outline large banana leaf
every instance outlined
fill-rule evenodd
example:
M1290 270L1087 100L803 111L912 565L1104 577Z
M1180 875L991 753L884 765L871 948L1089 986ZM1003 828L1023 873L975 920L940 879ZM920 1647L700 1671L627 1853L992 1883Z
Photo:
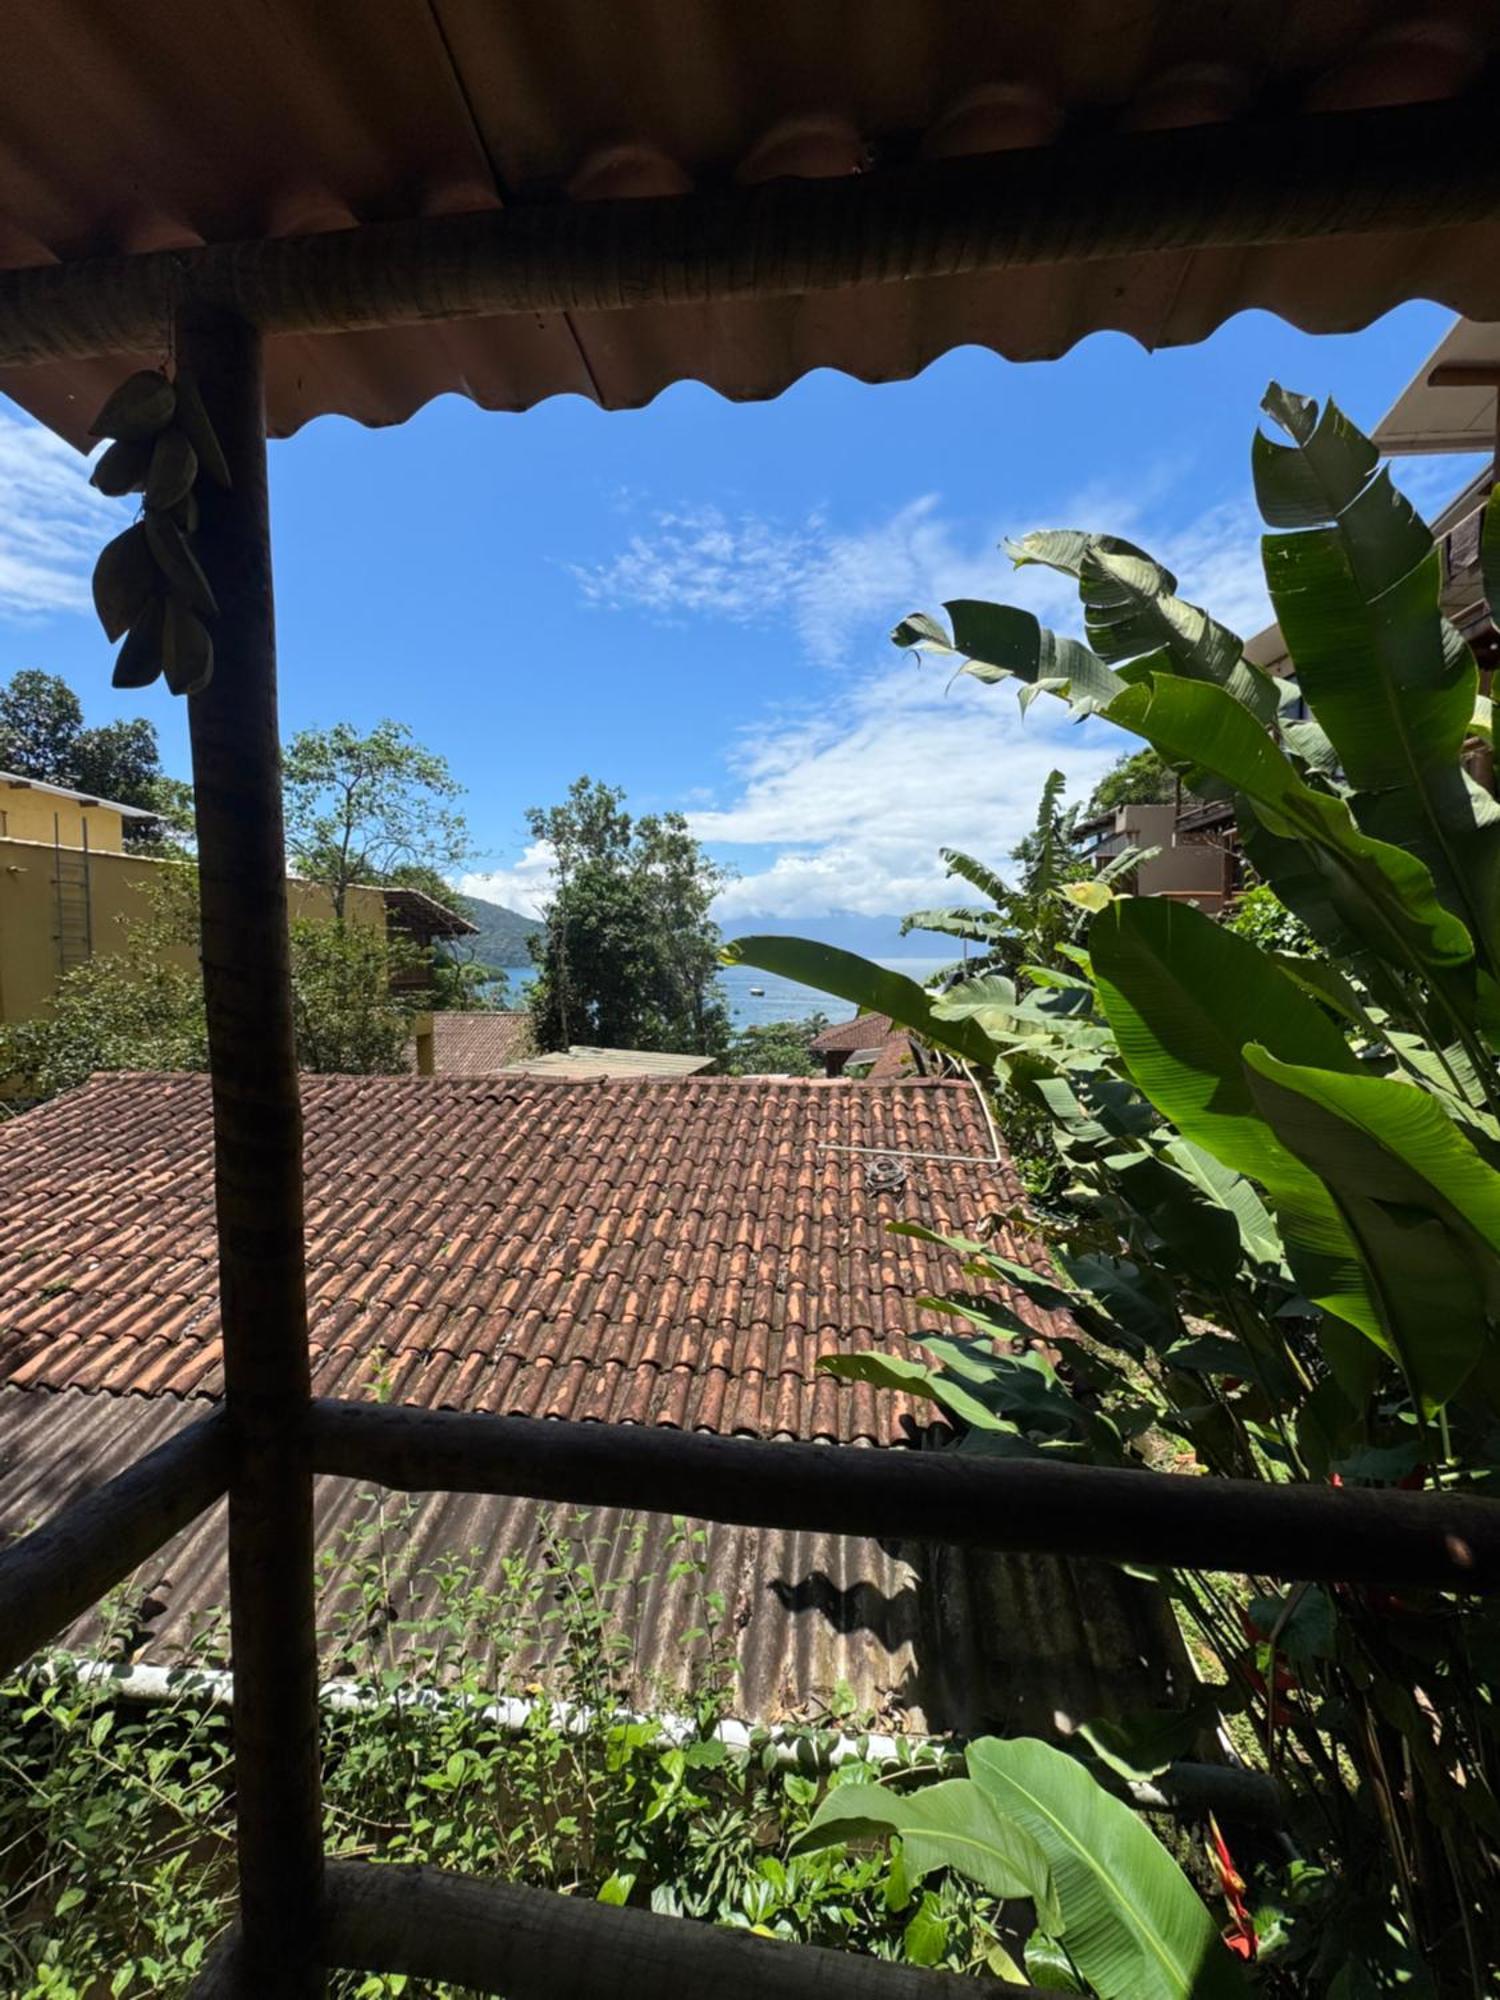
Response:
M1246 1994L1246 1986L1209 1913L1169 1853L1129 1807L1107 1793L1075 1759L1037 1740L987 1738L969 1745L967 1762L976 1786L997 1816L1004 1815L1030 1835L1047 1859L1059 1904L1067 1952L1101 2000L1225 2000Z
M999 1899L1032 1899L1045 1926L1054 1931L1060 1922L1045 1851L1031 1834L1011 1818L996 1812L969 1780L952 1778L917 1790L899 1792L884 1786L860 1783L834 1785L810 1823L790 1846L794 1855L873 1836L901 1835L907 1878L916 1882L938 1869L949 1866Z
M952 625L951 636L926 614L914 614L897 625L892 635L895 645L965 657L961 671L987 683L1016 678L1030 691L1046 691L1069 701L1076 716L1099 711L1122 689L1125 683L1082 643L1047 629L1028 610L961 598L944 604Z
M1308 1296L1378 1340L1381 1330L1353 1242L1336 1205L1318 1177L1282 1144L1254 1101L1241 1052L1251 1042L1262 1043L1284 1060L1349 1074L1356 1062L1332 1021L1267 955L1190 907L1158 899L1134 899L1115 904L1094 921L1089 939L1100 998L1131 1079L1178 1131L1228 1167L1265 1187L1276 1213L1292 1269Z
M1477 672L1473 655L1440 613L1441 562L1428 527L1378 464L1376 449L1330 401L1323 410L1272 385L1264 406L1293 441L1283 446L1258 433L1252 450L1257 497L1268 524L1291 532L1268 535L1262 542L1268 586L1300 683L1353 788L1352 809L1363 830L1417 854L1431 870L1441 899L1465 920L1490 971L1500 962L1500 807L1467 776L1458 758L1476 706Z
M1400 1363L1424 1410L1434 1411L1455 1394L1492 1345L1500 1315L1500 1178L1432 1097L1410 1084L1281 1062L1262 1047L1246 1049L1247 1078L1255 1103L1284 1146L1317 1175L1329 1189L1369 1271L1383 1345Z
M850 952L805 940L775 936L750 936L726 943L722 955L724 963L749 965L848 1001L866 1011L883 1013L900 1025L988 1070L1001 1051L973 1017L941 1021L933 1011L933 997L915 982Z
M1077 577L1085 612L1085 628L1095 652L1105 663L1134 662L1122 675L1126 680L1139 677L1144 655L1165 654L1162 664L1189 678L1220 686L1267 725L1275 718L1279 694L1273 679L1244 658L1241 638L1205 612L1175 596L1176 577L1144 552L1108 537L1081 536L1075 531L1043 531L1006 546L1018 567L1037 562Z
M998 909L1004 909L1014 892L1003 878L985 864L961 850L945 846L939 849L940 856L951 873L958 875L985 894Z
M1246 711L1219 689L1158 674L1116 699L1108 716L1151 742L1168 761L1210 771L1249 803L1272 836L1291 837L1312 851L1342 918L1379 954L1431 972L1464 965L1472 958L1472 941L1462 922L1440 903L1425 864L1402 849L1367 837L1356 825L1345 802L1306 783L1283 751Z

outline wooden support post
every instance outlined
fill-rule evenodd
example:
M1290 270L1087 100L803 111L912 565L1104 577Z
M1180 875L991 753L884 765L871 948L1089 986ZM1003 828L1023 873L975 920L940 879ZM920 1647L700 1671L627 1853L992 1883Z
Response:
M327 1934L330 1963L352 1969L408 1974L520 2000L658 2000L665 1993L722 2000L955 2000L992 1993L999 2000L1043 2000L1038 1989L899 1965L811 1946L789 1944L725 1927L602 1905L588 1900L424 1867L338 1862L328 1868Z
M1309 1580L1431 1585L1476 1593L1500 1589L1500 1502L1460 1492L1422 1494L1224 1479L996 1458L978 1454L759 1442L642 1426L553 1421L318 1400L313 1404L314 1468L407 1491L477 1492L669 1513L748 1526L930 1541L1004 1552L1057 1554Z
M31 1533L0 1552L0 1673L6 1672L58 1634L224 1493L228 1479L229 1444L224 1417L217 1413L166 1440L114 1478L71 1503Z
M202 480L197 553L218 599L213 680L189 705L199 855L203 968L212 1084L221 1319L232 1461L229 1495L231 1634L237 1690L234 1731L242 1928L242 1993L296 2000L325 1993L318 1939L322 1868L312 1492L306 1421L309 1391L303 1232L301 1115L291 1007L261 344L253 328L224 312L188 307L177 321L177 368L194 376L234 481L228 492Z

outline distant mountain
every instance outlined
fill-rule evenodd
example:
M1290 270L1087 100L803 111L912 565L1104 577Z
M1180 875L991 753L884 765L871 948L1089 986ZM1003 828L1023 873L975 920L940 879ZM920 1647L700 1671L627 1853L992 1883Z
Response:
M478 935L464 941L476 960L503 969L530 967L532 963L527 945L527 938L545 929L541 922L498 904L474 897L460 896L455 899L463 913L478 926Z
M720 922L726 940L748 935L799 936L878 960L904 958L935 960L959 957L962 947L943 937L917 931L902 937L899 914L869 916L847 911L836 911L814 916L788 919L750 912Z

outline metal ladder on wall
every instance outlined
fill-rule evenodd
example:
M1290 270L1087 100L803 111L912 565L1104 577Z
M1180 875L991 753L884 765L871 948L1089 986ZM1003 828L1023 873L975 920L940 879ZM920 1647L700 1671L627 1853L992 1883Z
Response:
M92 939L91 861L86 820L81 816L81 849L63 848L60 837L60 815L54 812L54 882L56 925L54 934L58 972L61 976L92 957Z

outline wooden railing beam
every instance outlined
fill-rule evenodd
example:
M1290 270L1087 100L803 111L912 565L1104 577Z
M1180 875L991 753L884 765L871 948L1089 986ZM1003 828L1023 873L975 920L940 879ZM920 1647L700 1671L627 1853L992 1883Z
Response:
M1460 1493L1422 1494L1222 1479L991 1458L978 1454L756 1442L646 1427L499 1417L375 1404L315 1401L311 1409L314 1468L407 1491L477 1492L669 1513L747 1526L932 1541L995 1551L1068 1555L1305 1580L1337 1580L1484 1592L1500 1588L1500 1503Z
M223 1413L216 1413L167 1439L118 1475L65 1506L31 1533L0 1551L0 1673L6 1672L51 1640L225 1493L229 1475L229 1435Z
M1158 132L1071 132L1060 143L959 160L881 167L867 174L613 202L523 201L497 211L375 223L327 233L29 267L0 273L0 366L159 350L174 310L186 300L231 310L270 335L344 331L483 315L583 312L792 296L832 289L1199 248L1251 247L1341 235L1487 223L1500 216L1500 155L1474 138L1488 126L1496 79L1489 73L1464 97L1444 102L1233 121Z
M442 1981L516 2000L662 2000L662 1995L710 1996L717 2000L953 2000L993 1993L1008 2000L1042 2000L1035 1988L918 1969L811 1946L783 1943L738 1930L632 1910L423 1866L330 1862L326 1880L325 1935L329 1966Z

